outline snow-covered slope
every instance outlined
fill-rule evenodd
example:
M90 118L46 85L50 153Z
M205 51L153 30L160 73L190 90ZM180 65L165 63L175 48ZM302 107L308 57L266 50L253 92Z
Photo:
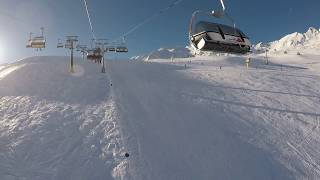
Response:
M232 124L226 125L243 140L260 148L271 154L268 158L274 159L285 167L289 171L289 176L283 177L273 177L269 179L310 179L315 180L320 178L320 140L320 105L319 101L320 95L320 55L304 54L300 56L289 54L285 56L271 56L269 65L264 64L265 58L251 54L252 61L251 66L247 71L244 64L246 57L236 56L210 56L200 56L193 58L179 59L172 62L169 60L154 60L158 63L172 64L182 68L178 71L182 73L181 74L200 81L207 85L207 87L189 82L186 87L179 91L185 99L199 106L205 106L213 112L211 122L217 122L214 120L216 116ZM282 172L269 172L272 174L286 174L286 172L281 170L274 165L271 166ZM174 85L167 84L166 87L171 87L180 84L177 81ZM202 91L197 92L191 88L195 86ZM184 108L187 117L192 115L188 115L189 109ZM240 175L235 179L242 179L245 175ZM237 147L234 153L242 152ZM233 173L229 179L235 178ZM221 114L226 115L224 118L220 117ZM246 178L249 179L262 179L260 178ZM222 176L220 179L228 179Z
M315 28L311 27L304 33L300 33L296 32L285 36L279 40L268 43L259 43L253 48L259 51L260 50L264 50L267 48L271 50L272 51L288 51L292 50L297 51L319 51L320 49L320 30L319 30Z
M101 179L112 179L120 174L122 165L125 164L117 121L117 116L111 94L108 78L100 73L100 67L94 64L77 59L76 73L72 75L68 72L68 57L33 57L2 67L0 71L0 174L0 180L42 180L47 179L58 180Z
M109 180L114 179L118 180L131 179L135 180L218 179L265 179L310 179L315 180L320 178L320 102L319 56L313 55L272 57L269 65L264 65L264 59L253 55L250 69L244 67L244 56L202 56L179 59L173 62L167 59L156 60L160 63L133 61L107 61L107 74L100 73L101 67L97 64L76 59L76 74L68 74L68 57L35 57L1 67L0 76L0 180L41 180L45 179L60 180ZM125 157L124 153L129 153L129 157Z

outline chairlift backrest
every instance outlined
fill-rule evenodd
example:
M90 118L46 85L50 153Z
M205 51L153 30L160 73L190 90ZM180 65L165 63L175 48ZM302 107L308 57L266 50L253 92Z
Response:
M212 32L223 33L223 35L229 35L246 38L248 37L240 30L236 28L231 27L226 25L216 23L201 21L195 25L195 28L191 34L196 34L204 32Z
M64 44L60 41L62 40L58 39L57 48L63 48L64 46Z

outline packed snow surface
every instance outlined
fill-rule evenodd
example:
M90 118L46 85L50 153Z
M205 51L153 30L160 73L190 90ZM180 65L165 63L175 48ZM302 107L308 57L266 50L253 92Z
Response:
M100 73L101 67L97 64L77 59L76 64L76 71L73 75L68 72L68 57L34 57L10 64L0 69L0 156L0 179L8 180L61 179L71 180L108 179L160 180L167 179L244 179L320 179L320 173L320 56L312 54L304 54L300 56L289 54L271 55L269 65L265 65L265 59L258 55L252 55L252 62L247 70L244 64L245 56L212 56L176 59L161 59L149 61L107 61L107 74ZM124 157L127 152L130 157Z

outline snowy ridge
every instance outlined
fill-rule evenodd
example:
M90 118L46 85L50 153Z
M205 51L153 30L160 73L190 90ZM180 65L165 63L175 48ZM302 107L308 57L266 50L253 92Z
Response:
M134 60L146 60L159 59L163 59L180 58L185 58L192 57L193 55L191 51L188 47L180 47L176 48L160 48L157 50L153 51L148 54L139 56L135 56L130 59Z
M271 50L272 51L283 51L294 50L298 51L313 50L320 50L320 30L312 27L310 27L305 33L301 33L295 32L291 34L285 36L279 40L268 43L263 43L261 42L254 46L254 49L258 51L263 51L267 48Z

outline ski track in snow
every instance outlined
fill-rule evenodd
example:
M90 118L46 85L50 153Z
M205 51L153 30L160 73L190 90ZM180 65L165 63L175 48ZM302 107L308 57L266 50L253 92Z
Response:
M299 63L287 64L291 61L282 57L282 62L280 58L273 58L282 63L286 62L286 65L272 64L268 66L264 65L262 59L254 59L250 69L246 70L243 64L237 62L244 62L244 58L227 64L223 62L195 62L189 65L190 69L183 73L192 78L198 79L205 82L209 82L212 89L203 89L203 92L198 95L188 94L194 102L204 102L208 104L223 104L223 106L245 123L249 129L253 129L253 131L247 135L242 134L243 139L247 139L252 143L272 153L277 159L288 167L295 175L296 179L318 179L320 176L319 126L320 112L320 75L315 73L314 69L309 69L308 63ZM211 64L209 67L207 63Z
M111 78L114 83L115 100L121 115L121 126L124 131L125 141L132 155L129 170L133 179L232 179L293 179L292 172L279 161L268 151L255 147L257 145L249 141L253 138L248 135L257 129L245 126L232 106L222 102L211 102L213 98L229 98L227 94L222 89L215 87L208 83L185 77L184 72L189 72L184 69L184 64L174 66L155 63L125 62L111 62L109 65Z

